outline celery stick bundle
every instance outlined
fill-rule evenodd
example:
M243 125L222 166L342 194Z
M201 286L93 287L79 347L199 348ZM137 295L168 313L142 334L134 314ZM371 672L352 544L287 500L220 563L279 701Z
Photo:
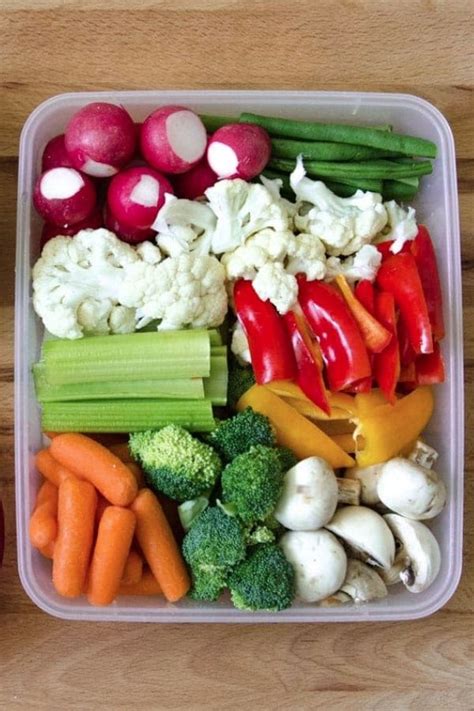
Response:
M172 423L179 424L192 431L210 431L214 425L212 405L225 405L227 389L227 354L217 331L196 330L90 337L75 341L49 340L44 342L41 361L33 367L37 398L42 405L42 429L56 431L109 432L128 432L160 427Z

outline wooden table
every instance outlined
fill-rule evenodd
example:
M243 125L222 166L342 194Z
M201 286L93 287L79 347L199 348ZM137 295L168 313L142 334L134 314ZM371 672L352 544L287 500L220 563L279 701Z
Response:
M474 165L472 2L357 0L180 0L2 0L0 14L0 143L1 327L1 446L0 489L6 509L7 540L6 559L0 577L0 709L238 709L473 709L472 658L469 654L473 623L473 486L474 268ZM19 584L15 555L13 465L13 347L15 211L18 136L26 116L44 98L67 90L169 88L275 88L382 90L419 94L438 106L450 122L456 137L462 229L468 437L466 459L467 490L465 554L465 572L459 588L447 607L429 619L406 624L286 625L267 626L80 624L49 618L31 603Z

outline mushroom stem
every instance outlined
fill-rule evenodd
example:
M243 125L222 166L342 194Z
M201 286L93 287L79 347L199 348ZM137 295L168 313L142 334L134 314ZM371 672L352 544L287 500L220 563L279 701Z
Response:
M342 605L353 601L351 596L341 591L339 591L319 602L321 607L334 607Z
M347 479L337 477L338 495L338 504L353 505L360 505L361 484L360 480L354 479Z
M421 440L417 440L412 451L408 457L408 459L428 469L432 469L433 466L438 458L438 452L433 448Z
M389 586L397 584L401 582L401 575L406 570L409 565L409 561L405 549L402 547L397 553L393 564L389 570L380 569L378 573L386 585Z

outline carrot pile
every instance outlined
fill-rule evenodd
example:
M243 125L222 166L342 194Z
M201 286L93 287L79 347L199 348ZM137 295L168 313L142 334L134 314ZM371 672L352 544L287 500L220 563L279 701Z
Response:
M178 545L159 501L149 489L145 488L142 471L130 456L127 445L113 445L109 448L82 434L64 433L53 437L50 447L40 450L36 456L36 466L45 479L38 492L30 521L29 533L31 544L52 561L52 580L58 594L71 598L86 593L90 604L99 606L111 604L118 595L163 595L169 602L175 602L185 596L190 586L190 579Z

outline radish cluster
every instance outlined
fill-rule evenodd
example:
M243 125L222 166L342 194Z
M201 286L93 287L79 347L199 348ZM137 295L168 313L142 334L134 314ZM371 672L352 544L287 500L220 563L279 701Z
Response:
M34 206L45 221L42 234L42 243L59 234L72 236L82 229L106 226L126 242L137 243L153 237L155 233L151 228L168 192L191 200L199 198L220 178L239 178L250 180L261 172L270 158L271 141L266 131L258 127L244 124L228 124L209 137L199 116L189 108L174 105L161 107L152 112L142 123L135 123L124 107L104 102L94 102L83 107L70 118L64 133L53 137L47 144L42 155L41 170L33 191Z

